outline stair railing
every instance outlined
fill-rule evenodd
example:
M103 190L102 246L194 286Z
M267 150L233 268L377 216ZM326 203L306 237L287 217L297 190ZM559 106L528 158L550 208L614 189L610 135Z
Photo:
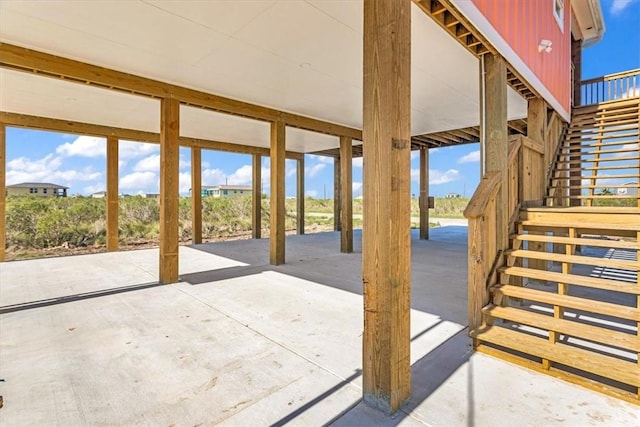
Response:
M504 227L503 232L508 235L514 232L520 206L541 205L544 197L545 186L544 145L525 136L520 135L509 138L508 164L505 172L508 178L508 188L506 188L506 206L498 206L498 195L501 189L501 171L489 172L485 173L464 212L468 222L468 303L469 331L473 330L482 325L482 316L481 309L489 303L489 288L497 283L498 278L497 271L504 263L503 252L506 248L498 240L498 228ZM500 225L498 213L505 209L509 212L509 224Z
M612 74L586 80L582 80L580 84L581 106L592 105L604 102L640 96L640 68L619 73Z
M564 141L568 131L568 125L563 123L551 158L551 162L547 168L545 181L548 186L548 197L553 201L553 205L555 205L555 196L559 187L553 187L553 181L565 178L569 180L569 177L562 177L558 176L558 171L556 170L557 164L565 155L562 154L562 150L564 143ZM570 152L566 152L566 156L570 156ZM549 141L552 138L548 138Z

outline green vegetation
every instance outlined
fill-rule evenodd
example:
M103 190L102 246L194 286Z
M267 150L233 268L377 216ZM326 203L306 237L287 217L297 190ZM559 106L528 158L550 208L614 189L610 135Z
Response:
M66 253L60 249L75 251L97 251L104 250L106 235L106 200L102 198L78 197L63 198L22 196L8 196L6 200L6 232L9 259ZM219 198L206 197L202 199L203 219L203 240L208 241L247 238L251 232L251 197ZM119 239L122 247L157 244L159 236L159 200L137 196L119 198ZM305 202L305 224L307 232L333 230L333 201L307 198ZM460 217L469 199L444 199L436 199L436 208L430 211L433 217ZM191 239L191 199L187 197L179 199L179 232L182 243ZM285 227L289 232L296 229L296 199L286 199ZM262 199L262 226L265 236L269 227L269 199ZM354 199L354 214L362 215L362 199ZM412 216L419 214L418 203L414 198L412 202ZM362 218L354 218L354 228L362 228ZM57 252L51 248L59 248Z

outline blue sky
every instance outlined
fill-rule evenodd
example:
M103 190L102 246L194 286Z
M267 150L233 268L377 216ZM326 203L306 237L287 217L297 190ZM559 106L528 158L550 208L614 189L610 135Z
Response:
M100 138L28 130L16 128L7 128L7 184L31 181L45 181L70 186L70 194L89 194L105 189L105 140ZM583 79L640 67L640 0L601 0L607 32L601 42L585 50L583 54ZM479 180L479 148L478 144L436 149L430 150L430 195L443 196L452 192L468 196L472 194ZM159 147L155 145L120 141L120 193L132 194L159 192ZM234 184L251 184L251 156L202 150L203 185ZM305 159L305 178L306 194L315 198L333 198L333 159L307 155ZM180 192L187 195L190 185L190 150L180 148ZM286 190L287 196L296 196L296 162L287 161ZM353 182L354 198L361 194L362 180L362 159L354 159ZM418 158L416 152L412 156L412 193L418 195ZM263 158L263 190L269 193L269 158Z

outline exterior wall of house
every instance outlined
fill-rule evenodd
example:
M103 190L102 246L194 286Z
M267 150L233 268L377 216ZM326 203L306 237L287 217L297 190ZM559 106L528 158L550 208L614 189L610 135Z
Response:
M214 197L218 198L223 197L252 196L252 188L247 189L245 188L240 189L234 188L223 188L215 187L213 188L203 188L201 193L203 197Z
M6 195L26 195L37 196L41 197L58 196L58 191L62 194L63 190L59 190L49 187L31 187L33 188L25 187L14 187L6 186Z
M528 80L526 73L521 68L524 64L566 113L570 111L571 99L571 0L528 0L524 1L496 0L454 0L454 3L516 69ZM551 52L539 52L538 46L542 40L548 40L552 42ZM562 19L559 23L554 13L557 4L563 4ZM483 17L497 34L490 34L482 23ZM522 62L518 64L511 57L514 53ZM504 49L499 44L505 45L512 50L511 54ZM496 43L496 37L502 38L501 43ZM537 87L538 92L544 92ZM529 81L535 86L535 82Z

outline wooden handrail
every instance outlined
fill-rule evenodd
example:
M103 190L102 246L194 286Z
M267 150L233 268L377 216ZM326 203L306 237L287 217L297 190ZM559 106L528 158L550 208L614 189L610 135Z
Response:
M500 172L487 172L483 177L464 211L465 218L470 219L475 219L480 217L484 214L489 203L496 195L500 188Z
M640 97L640 69L626 71L584 80L580 81L580 94L581 106L591 105L627 98Z

